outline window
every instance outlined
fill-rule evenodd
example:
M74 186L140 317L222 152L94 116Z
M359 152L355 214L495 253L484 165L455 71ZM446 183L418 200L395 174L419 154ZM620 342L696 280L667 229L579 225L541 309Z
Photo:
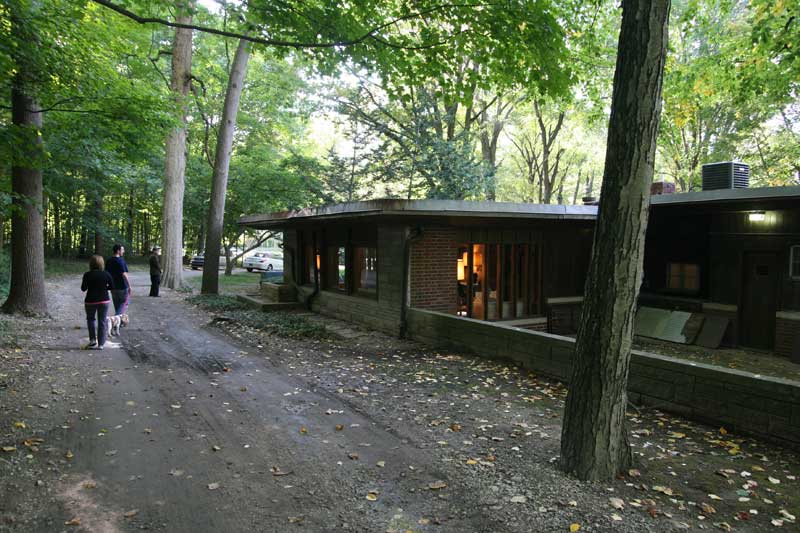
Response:
M791 279L796 280L800 280L800 245L795 245L790 247L790 275Z
M312 244L306 244L303 249L303 261L302 284L315 284L315 272L320 268L319 260L320 260L318 252L314 248Z
M353 264L354 270L354 289L358 292L364 292L368 294L376 294L377 284L377 249L373 247L354 247L353 252L354 260Z
M346 250L345 246L337 245L327 247L325 275L326 281L326 288L344 292L347 288L346 280L347 276Z
M667 288L671 290L689 292L695 292L699 291L699 267L697 264L683 263L668 263L667 270Z

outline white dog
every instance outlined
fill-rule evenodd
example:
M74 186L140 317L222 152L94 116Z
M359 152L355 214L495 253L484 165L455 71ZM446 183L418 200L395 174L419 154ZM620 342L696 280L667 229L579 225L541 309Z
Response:
M110 337L118 336L120 332L120 327L129 325L129 316L126 314L122 314L120 315L113 315L106 318L106 328Z

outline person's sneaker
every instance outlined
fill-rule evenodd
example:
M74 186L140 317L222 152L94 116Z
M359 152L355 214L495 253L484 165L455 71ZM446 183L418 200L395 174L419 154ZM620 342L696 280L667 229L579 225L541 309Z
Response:
M96 347L97 346L97 342L95 341L91 341L83 348L86 349L92 349Z
M96 350L104 350L104 345L96 345L90 349Z
M105 343L104 347L106 348L113 349L117 349L122 347L121 343L117 343L109 341Z

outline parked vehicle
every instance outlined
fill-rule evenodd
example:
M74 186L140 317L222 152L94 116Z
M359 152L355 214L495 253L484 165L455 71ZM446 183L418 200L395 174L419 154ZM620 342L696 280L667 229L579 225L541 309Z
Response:
M267 271L278 270L283 271L283 257L273 252L258 252L253 255L245 259L243 265L249 273L254 270Z
M190 266L192 270L202 269L204 265L204 254L198 254L193 256L190 262ZM224 269L226 265L226 259L224 254L221 254L219 268Z

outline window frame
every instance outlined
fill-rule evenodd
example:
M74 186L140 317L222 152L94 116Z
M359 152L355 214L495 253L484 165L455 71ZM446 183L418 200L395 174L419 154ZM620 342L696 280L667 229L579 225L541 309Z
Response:
M793 281L800 281L800 244L796 244L789 247L789 279ZM794 271L795 262L798 267L797 272Z
M379 260L379 254L376 242L373 246L362 243L350 244L350 254L351 262L350 266L352 286L349 294L360 297L376 299L378 294ZM374 256L372 257L375 267L374 271L375 275L374 288L368 289L356 286L360 279L361 272L356 264L358 256L357 249L370 250L374 250Z
M701 268L700 263L683 261L668 261L666 264L666 281L665 290L671 293L684 294L698 294L701 290ZM696 270L696 288L687 288L685 270L687 266L693 266ZM676 288L671 286L672 274L672 265L678 265L680 268L680 272L679 276L680 280L680 287Z

